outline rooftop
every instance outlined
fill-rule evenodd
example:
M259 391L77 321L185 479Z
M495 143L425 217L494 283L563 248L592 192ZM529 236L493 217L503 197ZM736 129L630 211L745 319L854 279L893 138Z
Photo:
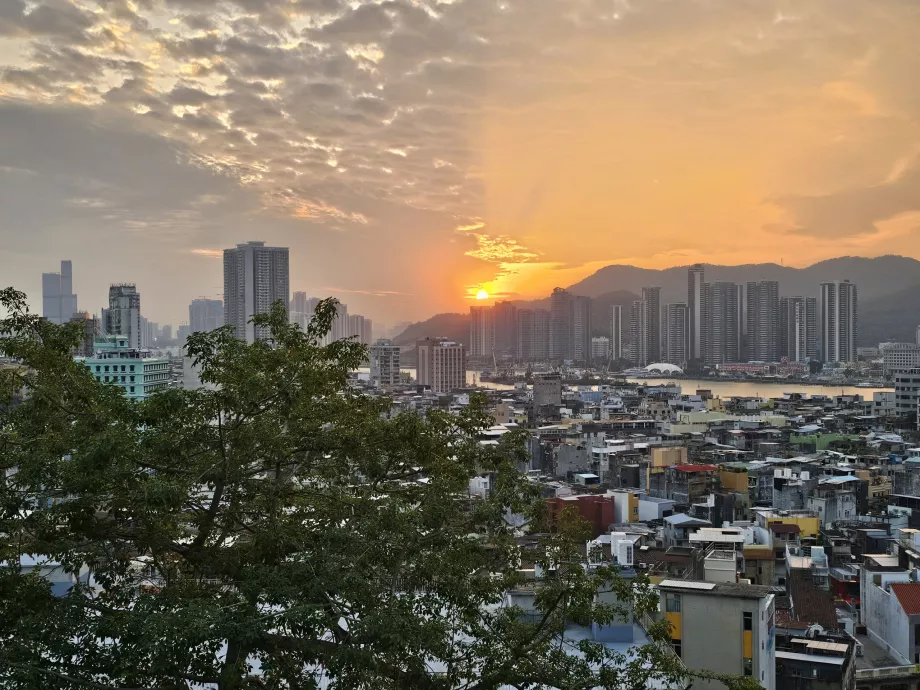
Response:
M657 586L668 591L681 591L689 593L696 593L705 595L726 596L739 598L760 599L772 595L772 588L768 586L727 583L715 583L702 581L684 580L664 580Z
M920 583L892 583L890 586L906 615L916 615L920 614Z

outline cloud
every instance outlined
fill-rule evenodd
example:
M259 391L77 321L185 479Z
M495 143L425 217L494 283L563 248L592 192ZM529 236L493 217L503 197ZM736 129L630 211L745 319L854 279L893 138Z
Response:
M322 292L347 293L346 294L366 295L373 297L407 296L411 296L413 293L409 293L389 290L376 290L354 289L350 289L331 287L325 287L318 289Z
M190 250L189 249L189 253L200 256L217 259L223 259L223 250L219 249L195 248Z

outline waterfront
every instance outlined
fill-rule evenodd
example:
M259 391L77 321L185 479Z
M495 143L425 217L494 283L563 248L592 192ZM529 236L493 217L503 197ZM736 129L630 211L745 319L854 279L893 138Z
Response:
M627 378L628 382L650 385L672 382L679 384L684 394L693 394L699 389L711 390L714 395L721 397L780 397L785 393L791 392L800 393L809 397L816 395L824 395L831 396L860 394L865 399L872 399L873 393L879 391L892 391L894 388L863 388L850 385L841 386L804 384L794 382L728 381L674 378L664 377L659 379L647 378ZM480 372L467 371L467 384L498 390L512 390L514 385L490 382L481 382L479 378ZM402 371L407 372L415 379L416 375L416 368L403 368ZM365 372L370 370L363 368Z

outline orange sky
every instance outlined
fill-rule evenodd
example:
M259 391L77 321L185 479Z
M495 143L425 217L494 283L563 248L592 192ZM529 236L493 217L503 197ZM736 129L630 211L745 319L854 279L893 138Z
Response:
M41 18L27 7L0 22L0 157L6 226L1 258L12 282L35 295L40 273L71 257L84 308L100 306L109 281L137 281L150 318L178 323L190 299L222 291L220 249L251 238L291 247L293 289L342 298L351 308L386 324L466 308L479 288L501 297L541 297L613 262L645 266L772 261L801 266L832 256L895 253L920 257L920 129L920 44L920 5L896 0L764 0L488 0L290 3L284 0L218 4L216 0L151 0L141 5L84 0L43 0Z

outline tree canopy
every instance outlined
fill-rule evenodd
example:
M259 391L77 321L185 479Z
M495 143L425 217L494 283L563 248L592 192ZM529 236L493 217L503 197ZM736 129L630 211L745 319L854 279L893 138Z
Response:
M0 297L8 316L0 325L0 353L22 365L5 369L0 384L0 536L0 686L11 688L411 688L645 687L649 681L678 685L687 673L661 643L669 637L660 625L649 628L653 640L630 659L592 641L572 642L563 635L566 624L606 623L630 606L639 616L656 608L656 597L641 577L629 583L610 568L585 569L583 524L567 519L541 539L524 540L507 516L520 515L534 531L544 516L532 486L515 470L525 453L520 434L507 434L498 446L481 444L481 431L493 422L476 395L461 413L392 414L388 399L363 395L349 384L348 375L365 360L365 348L350 339L319 345L335 314L334 300L323 301L306 331L289 324L281 306L254 319L271 330L271 340L245 344L226 328L190 336L187 347L206 385L196 390L169 389L137 403L96 379L70 353L79 335L75 326L55 326L28 312L23 294L8 288ZM536 616L507 605L506 592L523 587L522 566L566 564L534 590ZM20 566L23 556L55 563L74 580L68 592L54 591L47 578ZM482 498L468 495L470 477L490 472L492 490ZM618 604L602 603L597 591L615 591ZM10 403L20 389L26 392L20 404Z

